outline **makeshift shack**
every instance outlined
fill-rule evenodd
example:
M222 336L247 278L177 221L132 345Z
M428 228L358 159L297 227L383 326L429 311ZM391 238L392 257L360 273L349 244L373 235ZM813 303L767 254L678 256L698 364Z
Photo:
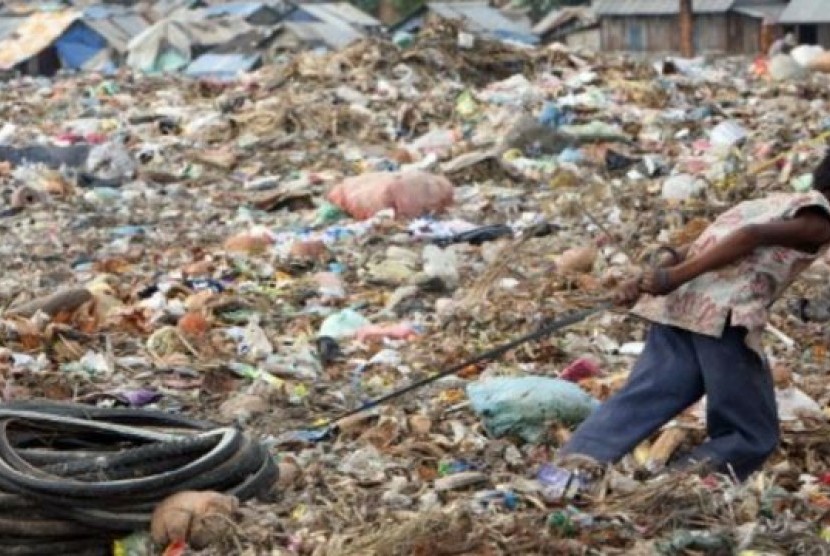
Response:
M199 13L187 13L162 20L149 27L129 42L128 49L127 64L134 69L149 73L177 71L187 67L194 59L215 47L227 43L236 38L252 31L252 26L243 20L236 18L219 18L209 19L201 17Z
M484 1L460 1L456 2L428 2L410 14L390 29L391 32L403 31L415 33L422 29L433 17L461 22L464 28L470 33L484 37L505 40L509 40L529 44L538 44L538 39L532 32L529 26L512 20Z
M275 39L275 48L282 51L294 51L308 49L327 51L337 50L365 37L382 33L383 27L380 21L347 3L325 3L321 4L305 4L299 5L286 15Z
M81 69L101 71L113 71L124 63L127 53L128 42L150 26L149 21L141 14L121 6L112 6L98 5L86 9L81 18L72 25L60 39L57 44L64 67L72 69Z
M197 57L185 70L186 75L199 78L208 77L215 79L226 80L236 78L242 73L248 72L259 68L266 62L273 61L274 42L281 32L279 27L270 28L257 27L252 30Z
M552 11L535 25L532 30L534 34L538 36L543 44L547 44L555 42L560 42L572 47L596 50L600 49L600 27L595 15L591 9L582 7L566 8Z
M35 13L25 18L0 41L0 71L16 71L31 75L52 75L63 67L61 54L69 57L69 63L81 60L90 51L86 49L81 53L69 46L71 43L64 42L58 45L60 39L80 17L79 12L69 11ZM103 38L92 33L84 35L80 33L88 43L103 43Z
M286 22L280 26L274 44L275 49L282 51L316 50L323 51L334 51L347 46L363 38L364 34L345 23L337 23L311 21L307 22Z
M296 6L283 20L287 23L323 23L340 28L350 28L362 35L371 34L379 34L382 30L382 25L379 20L367 14L349 3L335 3L301 4Z
M830 4L825 0L791 0L784 10L779 19L781 25L793 28L800 44L818 44L830 49Z
M592 6L599 19L601 34L601 48L605 51L622 51L655 53L660 54L680 51L680 34L678 30L679 2L663 0L596 0ZM754 55L762 50L762 31L766 18L766 13L745 9L763 6L784 8L784 2L746 0L696 0L692 3L694 32L693 39L695 52L740 55Z

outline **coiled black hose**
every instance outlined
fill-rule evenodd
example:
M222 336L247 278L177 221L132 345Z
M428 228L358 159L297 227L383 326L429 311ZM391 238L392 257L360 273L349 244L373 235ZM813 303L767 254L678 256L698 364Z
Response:
M104 409L75 404L29 401L0 404L0 555L55 554L108 554L112 539L135 530L147 529L154 507L169 495L186 490L211 490L233 495L243 501L254 497L267 498L278 478L278 470L267 449L238 430L161 412L129 409Z

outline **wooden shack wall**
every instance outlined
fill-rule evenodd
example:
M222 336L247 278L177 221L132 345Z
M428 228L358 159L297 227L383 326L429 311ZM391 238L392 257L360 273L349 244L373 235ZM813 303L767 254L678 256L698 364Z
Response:
M600 36L600 32L599 28L591 28L569 33L565 39L565 44L570 47L575 48L583 48L596 51L601 48Z
M763 20L759 18L752 18L741 14L731 13L728 17L728 23L727 27L728 37L728 46L727 53L735 55L755 55L761 52L761 39Z
M622 51L663 53L680 51L678 18L674 16L639 16L605 17L601 18L601 35L602 49L606 51ZM728 37L728 18L726 14L707 14L694 16L695 32L695 47L697 53L726 53L729 46Z

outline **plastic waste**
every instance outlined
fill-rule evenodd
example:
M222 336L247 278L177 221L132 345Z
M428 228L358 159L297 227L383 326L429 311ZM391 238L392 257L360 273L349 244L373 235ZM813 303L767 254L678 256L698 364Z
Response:
M479 513L500 509L512 511L517 509L519 501L517 494L509 490L488 490L477 492L473 497L470 504L474 512Z
M769 74L772 79L776 81L790 81L802 79L807 75L807 71L804 67L800 65L789 55L782 54L773 57L769 63Z
M424 272L428 277L440 279L446 287L452 289L458 286L460 279L458 268L458 263L455 253L451 247L444 249L434 245L426 245L423 250Z
M340 348L336 340L333 338L325 336L319 336L316 340L316 348L321 364L325 367L333 362L342 355Z
M403 31L399 31L394 34L392 40L395 45L402 49L409 48L414 43L414 39L413 35L407 32Z
M368 320L357 312L351 309L345 309L324 319L317 337L327 337L337 339L353 337L357 332L360 329L371 324Z
M703 190L705 186L704 182L698 180L693 176L689 174L679 174L670 177L665 180L662 187L662 198L666 200L687 200L697 195Z
M725 147L731 147L745 140L748 136L747 131L739 124L732 120L727 120L717 125L710 133L710 138L711 142L714 146Z
M791 180L791 185L796 192L803 193L809 192L812 188L814 179L812 174L805 174L796 177Z
M368 483L381 482L385 481L385 472L387 465L379 451L373 446L370 445L363 448L350 452L347 456L343 458L338 466L340 472L351 476L362 482Z
M536 480L540 485L540 489L543 499L549 503L557 503L564 499L572 499L577 496L585 484L581 477L575 473L551 464L544 464L537 473Z
M357 340L363 342L383 339L408 340L418 336L420 333L416 327L409 323L398 323L396 324L385 324L364 326L356 331L356 336Z
M579 510L573 506L569 506L563 509L555 511L548 516L547 524L558 536L565 537L573 537L583 528L590 527L594 522L593 516Z
M807 45L805 44L797 46L790 51L790 55L796 63L805 68L810 67L813 62L819 57L825 54L825 50L821 46L815 45Z
M515 434L529 442L538 442L543 436L549 423L556 422L571 425L581 422L599 405L597 401L573 383L564 380L545 377L530 376L526 377L500 377L472 383L467 386L467 394L476 413L482 418L489 433L496 437Z
M487 242L495 241L499 239L512 237L514 233L512 227L505 225L491 225L477 228L435 240L436 245L443 247L453 244L462 243L468 243L472 245L480 245Z
M489 84L484 90L479 92L478 97L484 102L498 105L517 106L525 105L540 100L542 96L543 92L529 81L523 74L516 74L502 81Z
M478 111L478 107L474 99L472 94L469 90L465 90L458 98L456 101L456 112L463 118L469 118L475 115Z
M454 129L435 129L423 135L414 141L408 146L410 150L423 156L431 154L441 157L448 155L453 147L461 138L461 133Z
M475 44L475 35L469 33L463 32L458 32L457 43L459 48L468 50L473 48Z
M559 154L557 158L558 162L565 164L569 163L574 164L581 162L585 158L581 150L573 148L566 148Z
M239 355L250 360L257 360L266 358L274 352L273 347L264 330L260 327L258 316L254 316L245 328L242 336L242 340L239 344L237 350Z
M776 389L776 400L778 408L779 418L782 421L796 421L803 417L814 417L822 419L824 417L821 406L807 394L795 386L790 386L789 388L783 389Z
M410 171L399 173L371 173L345 179L329 193L328 200L356 219L367 219L385 209L393 209L397 218L414 218L430 213L440 213L453 203L453 186L446 178L419 171Z
M640 160L635 158L626 156L609 149L605 153L605 163L608 170L612 172L626 170L635 165Z
M89 153L86 163L86 171L101 179L117 179L130 178L134 176L137 170L137 164L121 141L112 141L107 143L93 147Z
M542 125L555 129L568 122L569 118L566 113L557 104L550 102L546 102L543 107L538 117L538 122Z
M323 272L315 275L314 279L317 284L319 294L325 299L344 299L346 295L345 285L340 277L337 273L329 272Z
M656 545L657 553L663 555L678 555L693 552L709 554L734 554L735 542L731 535L725 533L707 530L692 531L688 530L678 530L673 533L670 539L658 541Z
M589 139L599 141L615 141L628 142L629 138L622 130L615 126L601 121L593 121L586 124L562 126L561 131L567 134L578 138Z

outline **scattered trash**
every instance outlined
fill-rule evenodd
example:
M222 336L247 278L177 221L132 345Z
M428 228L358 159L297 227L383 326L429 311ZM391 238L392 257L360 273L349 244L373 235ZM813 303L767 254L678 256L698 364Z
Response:
M822 257L793 285L794 295L769 308L773 325L764 336L781 416L781 444L761 473L740 486L728 477L677 474L673 464L707 436L700 403L654 434L599 480L560 462L557 452L574 425L620 388L643 345L643 323L614 309L445 375L441 372L569 314L597 306L660 245L683 246L733 202L777 192L807 192L827 138L827 52L801 46L782 56L669 58L655 65L616 51L596 53L563 44L517 46L515 36L499 41L454 22L428 17L420 30L375 35L326 52L295 49L303 22L287 21L251 72L202 78L176 76L165 66L182 64L176 14L151 27L160 50L145 53L159 72L61 72L51 77L25 75L34 65L22 64L0 86L6 116L0 130L0 258L0 391L5 405L43 399L81 402L89 416L113 407L130 412L119 424L138 437L93 433L71 437L62 449L142 461L76 473L72 461L66 477L108 488L134 482L133 472L176 471L209 454L220 435L227 465L206 466L194 478L173 478L163 491L136 487L105 509L94 494L66 502L67 492L38 493L38 513L9 507L7 518L52 526L61 543L95 530L95 548L144 551L152 509L180 489L238 497L239 509L189 529L219 533L204 554L547 553L551 554L696 552L819 553L825 548L827 458L821 448L829 434L830 394L826 385L829 258ZM135 498L141 518L99 535L95 518L82 532L64 513L48 514L53 494L76 515L115 512ZM171 458L141 455L160 449L136 423L150 415L176 420L158 434L186 429L185 452ZM200 543L174 527L147 553L184 554ZM25 463L54 476L54 445L15 448ZM6 421L11 444L44 431L17 417ZM224 422L229 429L181 427L185 415ZM241 19L195 12L206 37L216 21ZM72 544L31 553L80 553L90 547ZM247 503L276 483L280 497ZM376 408L370 399L406 391ZM0 553L17 537L8 531ZM60 435L79 431L61 423ZM271 17L262 9L249 20Z

